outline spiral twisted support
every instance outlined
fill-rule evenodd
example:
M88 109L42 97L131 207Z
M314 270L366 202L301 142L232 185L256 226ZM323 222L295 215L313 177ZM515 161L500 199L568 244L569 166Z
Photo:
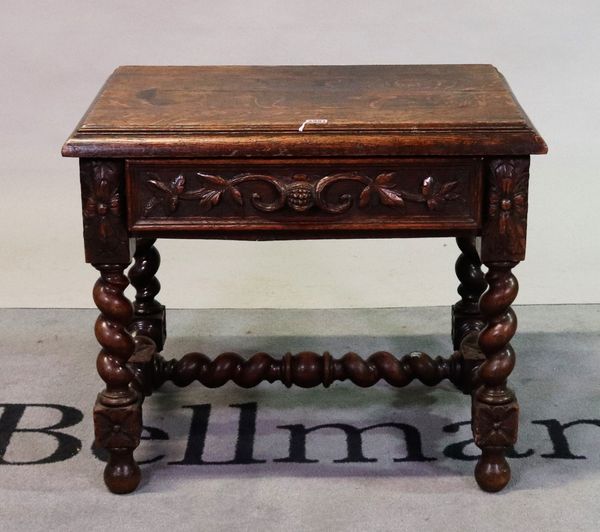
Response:
M501 490L509 482L511 474L509 465L505 458L506 450L516 443L518 422L518 405L515 395L507 386L507 380L515 365L515 354L509 342L516 332L517 322L516 315L510 306L518 294L518 283L512 272L515 262L493 262L485 264L489 268L486 278L489 288L480 299L480 309L486 321L486 325L479 334L478 339L479 347L487 359L476 370L476 381L482 384L472 394L472 427L476 445L481 448L482 454L475 468L475 477L479 485L483 490L492 492Z
M128 330L133 314L133 304L125 297L124 292L129 283L123 272L127 265L93 265L102 273L93 290L94 302L101 312L95 324L95 335L102 348L97 358L97 371L107 387L98 395L94 410L94 422L97 446L109 450L109 459L104 472L105 483L112 492L125 493L133 491L140 482L140 470L133 457L133 451L139 444L142 426L141 413L141 396L130 386L134 377L127 364L135 349L135 342Z
M272 383L279 381L288 387L295 385L306 388L315 387L322 384L327 387L335 381L349 380L360 387L371 387L382 379L392 386L399 387L406 386L415 379L431 387L446 379L456 382L461 374L460 357L454 356L447 360L440 357L433 358L423 352L414 352L399 358L387 352L376 352L365 360L355 353L348 353L337 360L327 352L322 355L312 352L302 352L294 355L288 353L281 358L275 358L265 353L256 353L247 359L235 353L223 353L212 360L202 353L190 353L177 360L165 360L159 356L154 357L151 365L144 371L136 372L143 388L158 388L167 380L182 388L196 381L210 388L220 387L230 381L244 388L253 387L264 381Z
M479 308L479 300L487 286L481 267L481 261L475 245L475 237L458 237L456 241L461 252L455 264L455 271L460 283L457 290L461 298L452 308L452 338L455 351L459 349L462 341L467 334L481 330L485 324Z
M162 351L166 338L166 316L165 307L155 299L161 288L160 283L156 276L160 265L160 254L155 246L156 238L137 238L136 243L136 250L134 256L134 262L128 273L129 279L136 292L134 304L134 317L129 327L130 331L151 338L155 343L158 351Z

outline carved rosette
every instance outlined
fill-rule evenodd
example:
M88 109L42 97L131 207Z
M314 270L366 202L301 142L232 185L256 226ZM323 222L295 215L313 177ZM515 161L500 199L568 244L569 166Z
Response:
M139 445L142 423L141 405L137 402L127 406L119 408L107 407L103 405L98 401L95 406L93 415L94 419L95 434L97 446L108 449L119 449L123 448L134 449Z
M164 182L153 173L149 173L148 187L153 195L146 203L143 210L143 216L147 217L158 205L162 205L168 214L174 214L182 201L197 201L203 209L209 210L226 199L241 207L248 198L238 185L250 182L258 182L269 185L273 190L275 199L265 202L258 191L250 192L249 200L253 207L262 212L273 212L288 208L299 213L303 213L313 208L332 214L340 214L350 209L356 203L361 210L375 204L379 204L392 208L403 209L407 201L424 204L428 210L435 211L441 210L446 202L455 201L462 197L458 190L459 180L446 181L442 183L430 176L424 178L418 191L401 190L398 183L394 181L396 173L392 172L381 173L373 179L367 176L354 172L334 174L312 181L305 174L295 174L290 181L270 175L249 173L237 175L229 179L214 175L198 172L194 174L203 181L201 188L188 190L185 176L181 174L170 182ZM355 182L362 186L356 197L348 193L341 194L333 201L327 199L327 190L333 185L344 182Z
M473 401L473 432L475 444L480 447L500 447L507 448L515 444L517 440L519 406L515 400L508 404L498 405L490 405L477 401Z
M528 201L529 157L520 157L491 160L489 166L488 216L483 228L482 255L482 261L500 261L504 260L518 262L525 258Z
M85 249L87 262L100 263L128 263L130 259L129 242L126 225L122 189L122 163L118 161L106 160L93 160L81 159L80 164L80 174L82 198L82 207Z

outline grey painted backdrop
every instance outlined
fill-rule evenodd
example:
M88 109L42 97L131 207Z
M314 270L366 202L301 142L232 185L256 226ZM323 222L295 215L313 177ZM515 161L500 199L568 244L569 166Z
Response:
M522 288L518 303L600 303L598 230L600 193L599 164L600 81L598 59L600 47L600 4L596 1L471 1L433 2L413 1L175 1L34 1L2 0L0 7L0 179L0 306L90 307L95 270L83 263L77 170L76 160L61 160L59 148L107 76L118 64L310 64L383 63L493 63L502 71L550 147L550 155L533 159L528 259L516 269ZM175 307L323 307L433 305L449 304L456 298L453 265L456 253L452 240L400 240L260 243L212 242L163 242L162 301Z

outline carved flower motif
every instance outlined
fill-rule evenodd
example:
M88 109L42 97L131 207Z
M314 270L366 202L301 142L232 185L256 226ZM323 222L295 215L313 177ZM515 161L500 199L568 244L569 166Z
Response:
M384 205L391 207L405 207L405 201L409 201L426 204L428 209L435 211L440 209L444 202L458 199L460 195L454 191L458 185L458 181L447 182L441 185L431 176L426 177L422 183L420 193L413 193L401 190L396 190L397 184L392 183L394 173L382 173L376 177L373 182L364 188L361 194L359 203L360 207L365 207L370 203L372 195L376 194L380 202Z
M398 189L399 183L394 182L395 172L385 172L378 175L373 179L355 172L332 174L312 182L305 174L294 174L291 183L273 175L247 173L237 175L228 179L218 176L198 172L195 174L203 179L203 185L195 190L185 191L186 180L181 174L170 183L164 183L157 177L147 181L147 186L153 191L153 195L145 206L143 216L147 217L157 205L166 203L169 212L174 213L182 200L198 200L201 207L208 209L218 205L225 196L242 207L244 203L244 197L238 186L245 183L258 182L271 187L273 192L267 200L262 200L260 189L248 194L252 206L261 212L275 212L286 206L298 212L304 212L316 205L324 212L339 214L350 209L354 201L353 194L346 192L340 195L336 201L328 201L326 190L337 183L348 182L360 183L364 186L358 198L358 208L366 208L374 201L391 208L404 208L407 201L426 204L428 210L439 210L444 202L455 200L461 196L454 191L460 182L453 181L440 184L431 177L425 178L419 191L414 193Z
M478 446L509 446L515 443L518 420L518 407L512 404L498 406L482 405L480 404L474 417L474 431L475 441Z
M209 209L220 202L225 192L238 204L242 206L243 202L241 193L230 181L218 176L197 172L197 175L203 179L207 184L199 189L191 191L185 191L186 181L185 177L182 175L177 176L171 183L166 184L158 179L154 179L148 180L147 185L152 189L159 193L159 195L153 195L145 206L143 216L145 217L158 205L166 202L169 213L174 213L177 209L181 199L186 200L199 200L200 206Z
M527 180L522 178L522 172L513 164L509 162L503 161L494 168L494 172L496 179L492 181L490 189L489 210L489 214L491 218L498 218L499 228L499 234L504 235L508 233L511 229L515 231L518 236L524 237L524 228L522 223L514 223L513 216L520 220L525 218L527 210Z
M105 164L95 164L93 169L94 175L92 187L93 189L85 199L83 210L83 215L85 219L96 221L98 229L98 237L103 242L108 241L112 234L111 225L109 218L112 216L119 216L120 212L120 196L118 190L118 182L113 175L115 171L112 166Z
M99 409L94 412L94 420L96 440L97 445L104 448L135 448L139 443L141 423L141 417L139 408L120 408L110 409Z

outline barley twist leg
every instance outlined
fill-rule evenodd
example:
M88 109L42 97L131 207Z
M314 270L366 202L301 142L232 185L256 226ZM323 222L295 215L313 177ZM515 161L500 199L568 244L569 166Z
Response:
M511 475L510 467L505 457L506 451L516 442L518 423L518 405L514 392L507 387L507 380L515 365L515 354L509 342L516 332L517 322L516 316L510 305L518 293L518 283L511 270L516 263L506 262L485 263L489 270L486 276L489 287L480 299L480 307L487 324L480 333L478 339L479 347L487 359L477 369L477 381L481 384L472 394L472 425L475 443L483 451L475 469L475 477L482 490L493 492L503 489L509 482Z
M455 271L460 283L457 291L462 298L452 308L452 337L454 349L458 350L463 339L468 333L481 330L484 324L479 307L479 300L487 285L481 267L481 261L475 245L475 237L458 237L456 241L461 252L455 264Z
M104 479L109 490L115 493L127 493L135 490L140 480L140 470L133 456L133 451L139 444L142 427L141 408L142 396L130 386L134 375L127 366L127 362L135 350L134 340L128 331L133 315L133 306L123 293L129 282L123 272L127 265L95 265L101 275L94 287L93 293L95 304L101 312L95 324L95 335L102 348L97 359L97 368L100 376L106 384L105 389L98 395L94 411L94 422L97 447L108 449L109 459L104 472Z
M160 263L160 255L155 245L156 238L137 238L136 243L136 250L134 256L134 263L128 273L130 282L136 290L136 295L134 305L134 317L129 330L152 339L156 345L157 351L162 351L166 337L166 315L165 308L159 301L155 299L161 288L160 283L156 276Z

